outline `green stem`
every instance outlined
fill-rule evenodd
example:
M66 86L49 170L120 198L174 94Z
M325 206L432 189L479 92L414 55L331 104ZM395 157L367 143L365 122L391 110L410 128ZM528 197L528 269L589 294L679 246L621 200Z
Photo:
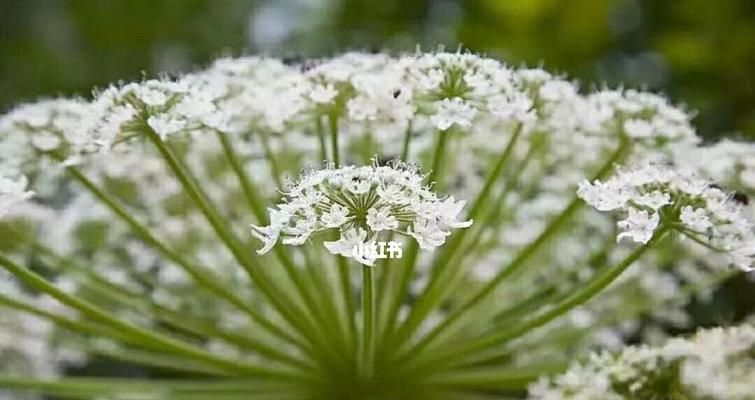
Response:
M329 125L330 129L332 152L332 160L336 167L340 166L339 138L338 125L338 115L334 113L328 114Z
M499 286L503 281L523 267L526 263L537 251L543 245L576 213L583 203L581 199L575 196L567 206L545 229L537 238L518 253L516 257L479 291L460 307L452 313L429 333L431 339L438 336L441 332L451 326L458 320L468 313L471 309L484 302ZM422 317L426 316L444 295L445 285L437 285L429 287L423 299L427 296L426 304L422 302L415 308L422 312ZM604 178L613 168L614 164L626 156L629 144L628 140L622 140L621 144L596 174L593 180ZM414 323L408 327L414 328L400 337L406 340L421 322L422 318L415 317ZM416 349L406 355L408 356L416 354ZM429 343L429 339L422 342ZM441 281L447 283L447 279Z
M665 237L668 231L666 227L662 226L656 230L651 240L637 248L621 261L612 267L598 273L588 281L583 287L543 313L519 325L500 331L496 331L470 341L454 349L434 354L426 358L424 364L436 366L445 362L452 362L459 357L465 357L483 351L487 351L491 348L522 336L537 328L542 326L559 317L578 306L586 302L600 293L646 252L653 247Z
M435 306L441 301L446 292L445 288L462 269L456 268L446 274L447 269L457 250L461 245L468 230L456 231L446 250L441 252L441 256L437 258L424 294L412 308L409 315L397 334L397 345L401 345L404 341L408 340ZM522 131L521 123L515 129L503 153L497 158L466 218L475 219L484 207L493 187L511 156ZM433 332L440 329L435 328Z
M327 152L327 146L325 134L322 122L322 118L319 116L315 118L316 132L318 138L320 153L320 162L322 163L328 159Z
M435 191L440 191L442 184L440 180L442 173L443 160L448 141L448 136L451 132L442 131L438 131L438 137L433 156L431 170L427 179L428 183L434 184Z
M228 228L229 224L222 216L182 163L173 152L150 127L145 126L144 130L147 136L156 147L169 167L180 182L186 192L205 217L219 237L242 267L259 290L288 322L315 347L322 344L323 339L317 336L317 329L313 326L308 317L298 306L287 298L284 293L259 270L260 267L241 246L240 242L233 232Z
M411 240L407 249L404 255L404 263L400 266L401 272L398 278L398 282L388 282L389 286L386 296L389 300L385 326L381 333L381 337L385 337L386 341L392 343L391 335L395 334L394 330L398 321L398 316L401 306L409 290L410 286L415 270L416 262L419 252L419 247L416 241Z
M278 259L283 265L289 280L293 281L297 292L301 296L304 306L314 317L315 321L325 321L325 318L330 316L326 310L320 310L324 305L316 299L312 289L303 281L303 276L296 268L287 253L281 247L275 247L274 253ZM234 171L237 178L248 201L250 210L256 215L259 221L264 221L265 216L264 209L258 201L255 190L248 175L239 160L226 134L217 131L226 158ZM318 325L326 331L322 333L325 337L332 337L336 338L331 329L333 326L331 318L330 322Z
M248 302L229 290L226 286L222 284L220 279L207 270L191 263L151 233L150 229L140 223L116 200L99 188L75 167L70 166L66 168L68 173L111 210L117 216L126 223L139 238L156 249L183 269L195 282L242 311L247 315L257 324L271 333L299 347L304 348L302 341L274 324L257 312Z
M224 155L228 161L232 169L237 177L248 204L249 208L260 222L264 221L266 216L264 205L259 200L257 194L259 192L252 182L228 138L228 134L216 130L216 132L222 147Z
M44 278L29 269L20 266L0 254L0 265L9 272L17 277L20 281L41 292L48 294L62 303L79 311L85 316L118 330L133 339L161 347L166 351L201 361L232 373L250 376L265 377L279 379L302 379L299 375L293 375L288 372L262 367L238 360L230 360L226 358L217 356L202 349L171 337L139 327L112 316L105 310L87 301L66 293L50 283Z
M410 149L410 144L412 133L412 121L410 120L407 125L404 137L403 146L401 156L401 160L405 162L408 160L409 153Z
M282 176L282 172L277 161L277 159L270 145L269 141L269 137L266 131L261 128L258 132L265 154L266 159L270 165L272 176L278 187L283 187Z
M362 328L361 358L362 364L362 370L366 378L370 378L373 374L374 354L374 333L375 321L373 283L373 267L364 265L362 268L362 315L363 319Z
M566 363L553 363L540 365L520 367L501 367L468 369L448 372L431 376L421 381L425 384L450 388L461 388L477 390L505 390L509 391L526 389L529 384L544 375L560 373L566 369Z
M356 350L357 344L357 330L355 316L356 308L354 304L354 295L352 291L351 270L349 264L345 258L340 256L335 256L337 259L337 263L338 273L342 295L344 310L345 312L344 319L348 327L349 337L349 347Z

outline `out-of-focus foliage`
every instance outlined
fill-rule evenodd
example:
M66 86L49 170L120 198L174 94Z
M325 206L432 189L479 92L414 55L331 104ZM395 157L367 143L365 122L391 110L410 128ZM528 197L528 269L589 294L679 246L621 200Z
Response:
M91 86L158 71L185 70L203 64L220 53L265 52L285 56L307 56L328 55L348 49L373 49L412 50L414 46L455 48L460 45L517 63L536 64L546 59L549 69L561 71L587 82L625 83L663 92L686 103L699 113L696 123L702 136L713 138L721 135L755 138L755 84L752 74L755 64L755 3L747 0L703 1L578 0L567 2L551 0L506 1L462 0L340 0L245 0L223 1L199 0L1 0L0 5L0 105L4 109L17 102L48 94L86 94Z

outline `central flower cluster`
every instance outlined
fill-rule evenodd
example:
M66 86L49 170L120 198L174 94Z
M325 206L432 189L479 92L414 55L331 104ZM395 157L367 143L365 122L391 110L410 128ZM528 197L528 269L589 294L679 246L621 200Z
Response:
M441 200L429 187L423 184L424 179L415 166L400 162L392 162L387 165L351 166L336 168L332 165L320 170L314 170L304 173L298 182L292 185L284 200L274 209L270 209L270 226L252 226L252 234L264 242L264 247L257 252L261 254L268 253L279 239L287 245L303 245L313 234L337 229L341 231L340 240L323 243L331 253L354 258L361 263L372 265L375 259L354 253L354 248L362 244L374 242L381 232L392 232L414 238L422 249L431 249L442 245L451 233L451 229L469 227L473 221L458 221L457 217L464 206L465 201L455 201L453 196Z

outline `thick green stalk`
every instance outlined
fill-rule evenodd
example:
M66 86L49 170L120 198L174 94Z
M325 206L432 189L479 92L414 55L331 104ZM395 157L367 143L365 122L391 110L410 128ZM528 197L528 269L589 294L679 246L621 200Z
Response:
M356 320L355 319L356 308L354 304L354 294L352 290L351 271L348 261L344 257L336 256L337 262L338 273L341 290L341 297L344 303L343 304L345 313L344 318L347 325L349 334L348 338L349 346L352 350L356 350L358 341L357 334Z
M259 270L260 266L252 259L242 247L238 239L228 227L228 222L224 219L181 162L172 151L150 127L143 128L147 136L154 144L173 173L177 177L188 195L206 218L217 234L249 276L261 293L267 298L277 311L315 347L322 344L322 338L317 338L316 329L302 310L286 297L284 293Z
M442 186L440 179L442 176L443 161L450 133L446 131L438 131L438 138L433 155L431 167L427 180L427 182L433 184L436 191L440 190Z
M318 138L320 154L320 162L324 162L328 159L327 152L327 143L321 117L319 116L315 118L316 133Z
M431 376L422 380L423 384L450 388L478 390L499 390L509 391L526 389L528 385L543 375L561 373L566 369L567 365L563 363L552 363L540 365L520 367L500 367L468 369L451 371Z
M266 215L264 206L259 200L257 195L258 191L246 172L229 139L227 134L219 131L216 131L225 156L237 177L250 209L253 213L259 222L264 222Z
M373 287L373 267L364 265L362 268L362 315L363 319L362 328L361 355L360 359L362 363L362 372L366 378L370 378L373 374L374 356L375 347L374 340L375 318L375 311Z
M479 291L460 307L452 313L429 333L432 338L436 337L444 330L453 324L473 308L482 303L496 290L503 281L524 266L531 256L554 235L559 232L562 227L580 207L583 203L581 199L575 196L567 206L545 229L537 238L518 253L516 257ZM423 318L427 315L444 295L445 285L436 285L428 288L426 295L428 301L417 306L418 312ZM619 147L599 170L593 179L603 179L612 169L615 164L627 155L629 143L623 139ZM417 317L409 327L414 328L400 337L406 340L423 319ZM424 340L422 347L428 346L430 340ZM414 350L406 355L408 356L416 354Z
M402 303L408 292L415 270L416 262L419 252L419 245L413 240L409 242L408 248L403 255L404 262L392 268L400 268L400 275L398 275L398 281L387 282L387 292L385 293L388 303L385 321L385 325L381 331L381 341L389 341L390 336L395 333L394 330L398 321L398 316Z
M174 262L179 266L200 286L205 288L245 313L257 324L271 333L302 349L306 348L300 339L290 334L269 321L250 305L248 301L241 298L230 290L216 277L209 271L190 262L152 234L148 228L140 223L116 200L99 188L75 167L70 166L65 168L74 179L75 179L112 211L116 215L127 224L138 237L159 251L170 260Z
M410 120L407 125L404 138L402 151L401 156L401 160L405 162L408 160L409 153L410 149L410 145L412 133L412 121Z
M36 273L26 268L20 266L0 254L0 266L15 276L22 282L33 288L49 295L61 302L79 311L87 317L116 329L130 338L163 348L165 351L201 361L229 372L246 376L253 376L289 380L295 380L303 378L285 371L270 369L238 360L232 360L214 355L200 348L165 335L131 324L111 315L105 310L87 301L66 293L58 288Z
M328 114L329 125L330 129L332 152L332 161L336 166L336 167L340 166L339 138L338 125L338 115L334 113Z
M651 240L637 248L621 261L612 267L599 272L587 282L584 286L541 314L523 323L504 330L497 330L481 337L467 342L453 349L431 355L425 358L422 363L417 363L417 368L430 365L437 366L443 363L452 362L458 358L473 355L479 352L487 351L491 348L522 336L537 328L542 326L584 303L600 293L646 252L667 236L668 228L661 226L656 231Z
M287 253L281 247L275 247L274 253L283 266L290 280L293 281L299 295L310 313L314 316L316 321L328 321L319 325L324 331L323 336L328 337L339 338L338 331L334 333L333 314L328 312L327 304L322 304L330 299L318 301L317 297L323 298L328 296L317 296L314 292L314 288L304 282L302 273L297 270ZM265 217L264 207L260 204L251 180L235 152L227 134L216 131L222 146L225 157L231 166L241 186L250 209L259 221L264 221Z
M268 133L262 129L257 132L264 149L266 158L271 168L272 176L278 187L283 187L283 183L282 178L283 174L281 170L276 157L270 145L269 140Z
M409 339L422 322L442 298L446 291L446 287L453 277L457 275L459 271L453 271L446 273L449 264L455 256L456 251L461 245L468 230L464 229L456 232L447 247L441 251L441 256L437 258L433 267L432 273L424 294L413 307L405 323L401 326L397 335L397 343L399 347L404 341ZM504 168L508 163L522 130L522 126L518 125L501 156L497 158L490 171L481 190L467 215L467 219L475 219L484 207L495 183L498 179Z

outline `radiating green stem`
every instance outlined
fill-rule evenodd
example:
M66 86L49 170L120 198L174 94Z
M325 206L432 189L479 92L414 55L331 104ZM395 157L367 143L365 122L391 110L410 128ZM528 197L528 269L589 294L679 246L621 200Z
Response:
M325 305L316 299L312 288L303 281L304 276L295 266L293 262L284 249L280 247L275 247L274 253L283 266L290 280L294 282L298 295L301 296L303 303L307 309L314 317L316 321L323 321L323 323L318 325L326 332L321 333L326 337L334 337L333 332L333 320L327 309L323 309ZM256 192L250 179L234 150L226 134L218 131L217 133L223 149L224 154L240 183L250 209L257 217L258 221L265 221L265 216L264 209L257 198Z
M397 341L398 345L409 339L414 332L421 324L424 319L432 310L444 293L447 285L459 271L453 271L445 273L457 250L462 244L467 230L461 230L456 232L445 249L441 250L441 256L436 258L430 279L424 294L412 308L409 315L397 334ZM485 205L493 187L511 156L522 130L521 125L517 125L506 147L501 156L497 158L488 174L484 184L470 210L467 216L468 220L476 218Z
M318 335L318 331L305 313L259 270L260 266L242 247L238 239L229 227L229 223L215 207L187 169L174 153L150 127L144 126L144 132L158 150L171 170L178 179L186 192L208 221L217 235L230 251L249 276L256 287L270 302L274 307L302 336L306 337L315 348L322 345L326 340Z
M512 275L525 265L528 260L536 253L538 249L557 233L560 229L580 207L583 203L581 199L575 196L567 206L544 230L536 239L519 252L515 258L492 279L487 283L464 304L452 313L428 334L435 338L442 332L457 321L474 307L484 302L499 286L505 279ZM413 329L399 337L406 340L423 319L444 296L445 285L430 286L423 299L428 299L423 304L422 300L412 311L417 310L416 314L423 318L415 317L413 321L408 319L407 323L414 322L407 326ZM629 142L623 139L619 147L599 170L593 179L602 179L612 170L615 164L626 156L629 149ZM412 350L408 355L416 354L416 350ZM425 340L422 346L426 346L429 341Z
M336 167L340 166L341 161L340 160L339 143L338 120L338 115L334 113L330 113L328 117L331 139L332 153L332 161L336 166Z
M259 222L265 221L266 214L264 205L260 202L257 194L259 192L246 172L244 167L236 153L226 133L218 131L216 131L225 156L237 177L250 209L253 213Z
M505 390L509 391L526 389L528 385L543 375L554 374L563 372L567 366L564 362L522 367L500 367L468 369L451 371L431 376L422 380L425 384L450 388L482 390Z
M345 315L344 317L348 327L350 348L356 349L358 340L357 335L357 331L355 317L356 308L354 304L354 295L352 291L351 271L350 266L346 259L340 256L336 256L340 285L342 292L342 296Z
M283 188L283 183L282 178L283 174L278 163L277 158L270 145L268 133L263 129L258 130L258 135L263 146L266 158L270 166L273 178L277 186Z
M450 132L444 131L438 131L438 138L433 155L430 173L428 174L427 182L431 183L435 183L434 187L436 191L440 191L442 187L442 183L440 180L442 177L442 168L446 149L449 138Z
M327 152L327 142L322 121L322 117L318 116L315 119L315 125L316 133L318 138L320 154L320 162L324 162L328 159Z
M199 285L207 289L245 313L256 323L273 334L299 347L304 348L302 341L274 324L257 312L248 302L229 290L220 280L209 271L190 262L152 234L148 228L140 223L115 199L103 191L75 167L70 166L65 168L74 179L75 179L97 198L130 227L139 238L155 248L168 258L179 266Z
M410 149L410 145L412 134L412 122L411 120L407 123L407 127L405 132L402 151L401 156L401 160L405 162L409 160L408 159Z
M0 265L9 272L14 275L22 282L39 291L47 294L61 302L79 311L84 315L94 320L107 325L134 339L157 346L161 346L165 351L202 361L226 371L243 375L264 377L280 379L301 379L300 375L292 375L287 372L271 369L239 361L217 356L202 349L171 337L142 328L115 317L106 311L95 305L61 290L36 273L26 268L20 266L0 254Z
M374 351L375 347L374 343L375 311L373 287L373 267L364 265L362 268L362 318L363 316L362 331L361 352L362 372L366 378L370 378L373 374L374 356Z
M416 367L421 369L430 365L437 366L443 363L452 362L460 357L465 357L480 352L486 351L491 348L517 338L561 316L599 294L647 251L652 248L665 237L668 231L666 227L661 226L656 231L651 240L637 248L621 261L614 266L601 271L584 284L584 286L544 312L523 323L504 330L497 330L478 338L467 342L453 349L429 355Z

